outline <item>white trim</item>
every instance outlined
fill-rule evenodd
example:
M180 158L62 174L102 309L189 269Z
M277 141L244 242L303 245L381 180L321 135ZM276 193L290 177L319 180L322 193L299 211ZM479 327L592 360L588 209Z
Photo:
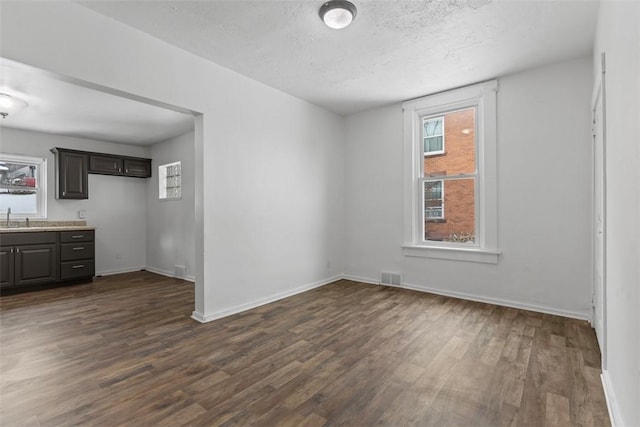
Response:
M342 279L344 275L339 275L326 279L325 279L295 288L294 289L281 292L269 297L262 298L257 300L218 311L210 314L206 314L195 311L194 310L191 317L199 322L204 323L219 319L264 305L292 296L329 284Z
M573 311L548 307L506 299L486 297L460 292L451 291L422 286L418 286L405 283L398 288L402 288L429 293L466 300L479 302L519 309L570 318L589 321L590 317L590 313Z
M601 336L597 334L598 329L595 324L599 320L593 319L592 326L596 332L601 352L601 367L603 371L607 369L608 356L607 335L607 202L607 196L606 137L606 57L605 52L601 52L600 58L601 72L596 74L596 81L594 85L591 102L592 126L598 100L600 101L601 109L602 155L600 161L602 165L602 213L602 280L601 306L602 326ZM591 256L593 266L591 270L591 288L592 301L595 301L595 296L597 288L596 257L597 232L596 227L597 222L596 213L596 162L595 129L592 129L592 166L593 178L591 184L592 205L591 210L591 231L592 235L591 244ZM595 316L595 306L592 302L592 316Z
M548 307L511 300L505 299L486 297L460 292L451 291L434 288L426 286L421 286L404 283L400 286L396 286L385 284L381 286L387 286L411 290L460 299L485 303L524 310L570 318L589 321L590 317L590 313L566 310ZM380 285L378 281L368 278L348 275L344 275L343 279L351 280L369 284L375 284Z
M486 252L498 253L497 206L497 107L496 95L498 84L497 80L490 81L408 101L403 103L404 119L404 150L403 154L404 170L404 247L416 247L422 245L424 236L421 232L423 228L424 206L417 206L424 196L420 197L418 193L424 191L420 186L424 157L418 149L417 136L422 134L419 128L422 124L422 117L440 114L446 111L453 111L472 107L476 107L476 199L475 208L476 212L475 247ZM457 251L424 250L421 256L458 260L462 257ZM429 244L424 247L442 246ZM456 246L447 244L447 247L457 248ZM492 262L497 262L497 257L493 257Z
M145 269L146 270L150 272L168 277L179 279L181 279L192 282L195 282L195 277L193 276L188 275L183 277L179 277L175 276L172 272L164 270L149 266L146 266Z
M415 245L403 245L402 250L404 255L409 257L432 258L459 261L465 261L482 263L497 264L499 259L501 252L496 250L482 249L475 247L463 247L441 246Z
M364 277L351 275L346 275L346 274L342 276L342 279L357 282L368 284L376 285L380 285L381 284L379 279L375 280Z
M141 271L146 269L146 267L144 266L138 266L136 267L131 267L120 269L109 270L103 271L96 271L95 276L107 276L126 273Z
M601 380L603 388L609 416L612 427L623 424L619 424L619 410L616 401L615 396L614 389L611 383L610 378L607 370L603 370L601 376Z

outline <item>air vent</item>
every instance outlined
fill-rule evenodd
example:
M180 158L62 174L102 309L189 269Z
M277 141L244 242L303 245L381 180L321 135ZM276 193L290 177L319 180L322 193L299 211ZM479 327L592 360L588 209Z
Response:
M402 280L401 273L389 272L381 272L380 275L380 283L385 285L400 286L401 286L402 282Z

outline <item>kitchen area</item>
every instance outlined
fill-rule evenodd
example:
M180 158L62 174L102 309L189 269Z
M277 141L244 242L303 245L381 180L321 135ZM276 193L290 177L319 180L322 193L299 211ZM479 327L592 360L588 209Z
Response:
M0 95L21 100L25 105L18 112L4 107L4 100L0 98L0 107L8 112L0 121L0 281L2 291L9 289L28 290L34 286L91 280L92 277L143 270L194 281L194 205L193 174L194 150L193 115L142 102L65 80L60 76L0 57Z

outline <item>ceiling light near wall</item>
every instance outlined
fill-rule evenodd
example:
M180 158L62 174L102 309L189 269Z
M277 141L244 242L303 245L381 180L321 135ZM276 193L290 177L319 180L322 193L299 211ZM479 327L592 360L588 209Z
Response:
M322 5L319 11L319 15L326 25L334 29L341 29L347 27L352 22L356 15L356 9L355 5L348 1L344 0L331 0Z
M28 104L24 101L15 97L2 93L0 93L0 114L4 119L10 114L12 114L26 107Z

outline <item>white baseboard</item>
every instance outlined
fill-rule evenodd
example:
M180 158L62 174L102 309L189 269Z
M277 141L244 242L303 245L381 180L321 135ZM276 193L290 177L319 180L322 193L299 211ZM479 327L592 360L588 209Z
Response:
M323 286L336 281L342 279L344 275L339 275L325 279L282 292L269 297L263 298L215 312L214 313L206 314L195 311L192 314L192 318L202 323L208 322L235 314L264 305L301 293Z
M150 272L154 273L168 277L181 279L192 282L195 282L195 278L194 276L190 276L188 275L184 277L176 277L172 272L160 269L153 267L148 266L144 267L144 269Z
M601 379L610 420L612 427L616 427L618 425L623 425L618 423L619 419L619 413L616 402L615 397L608 373L607 371L603 371L601 375Z
M590 313L578 312L553 308L511 300L487 297L459 292L445 290L434 288L403 283L400 287L386 284L383 285L407 289L439 295L485 303L537 312L542 313L556 315L564 317L590 321L591 319ZM371 284L379 284L379 280L349 275L343 275L344 279L356 281Z
M380 284L379 280L375 280L363 277L351 275L345 275L342 275L342 279L358 282L376 285L380 285Z
M97 276L107 276L111 275L127 273L144 270L147 268L144 266L140 266L136 267L131 267L122 269L118 269L101 271L98 271L94 274Z

